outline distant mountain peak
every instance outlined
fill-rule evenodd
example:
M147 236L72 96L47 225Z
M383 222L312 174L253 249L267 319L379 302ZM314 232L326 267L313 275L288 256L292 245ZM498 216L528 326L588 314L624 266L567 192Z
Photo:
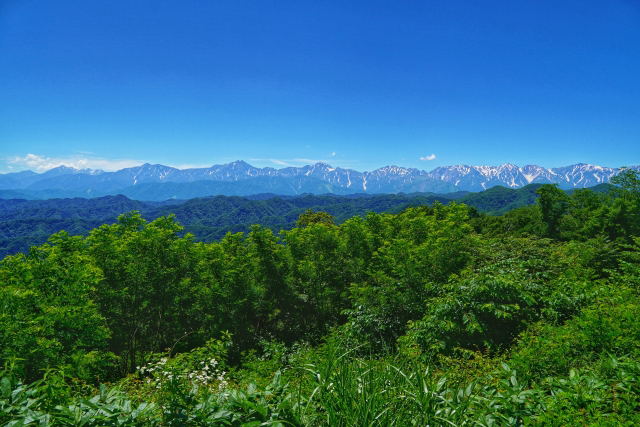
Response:
M387 165L387 166L377 169L373 172L392 174L405 175L410 173L414 171L416 172L419 170L415 169L410 169L393 165Z
M230 163L203 168L180 169L159 164L145 164L113 172L60 166L40 174L29 171L14 173L0 174L0 190L16 190L23 189L41 191L54 189L74 192L116 194L129 187L151 184L204 182L212 188L212 195L219 194L213 188L223 188L211 182L240 183L246 188L253 188L260 193L272 193L278 188L298 194L313 185L314 191L384 193L413 192L418 191L444 193L454 191L480 191L497 186L519 188L532 183L556 183L563 189L587 187L609 182L611 177L618 173L620 169L582 163L556 168L546 168L532 164L522 167L509 163L496 166L477 166L462 164L438 167L429 172L395 165L388 165L369 172L364 172L332 166L324 162L298 167L291 166L278 169L270 167L256 168L241 159ZM632 166L633 169L640 170L640 166Z
M45 172L65 172L67 171L74 172L80 169L78 169L74 167L64 165L60 165L60 166L55 167L48 170Z
M93 170L88 168L82 169L76 168L72 166L62 165L50 169L39 175L46 176L53 176L69 174L93 174Z
M242 160L237 160L235 161L230 163L227 165L234 167L236 166L253 168L253 166Z

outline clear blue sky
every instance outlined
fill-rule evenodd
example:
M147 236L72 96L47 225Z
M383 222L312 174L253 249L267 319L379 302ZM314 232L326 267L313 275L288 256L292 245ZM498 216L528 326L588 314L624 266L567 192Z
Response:
M179 166L207 166L242 159L257 166L299 165L319 161L363 171L391 164L430 170L437 166L459 164L496 165L508 162L555 167L581 162L610 166L640 164L640 0L518 1L262 1L0 0L0 172L50 167L62 163L111 169L147 162Z

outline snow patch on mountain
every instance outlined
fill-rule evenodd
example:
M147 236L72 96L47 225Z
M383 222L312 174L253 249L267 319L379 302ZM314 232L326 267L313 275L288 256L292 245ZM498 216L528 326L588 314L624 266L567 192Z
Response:
M125 188L142 184L175 182L180 183L200 181L222 181L229 182L260 179L265 177L290 180L291 188L302 188L300 179L315 179L327 183L327 190L343 188L358 192L379 193L413 192L418 191L446 192L459 190L470 191L482 191L498 185L514 188L519 188L531 183L556 183L563 189L587 187L608 182L620 169L581 163L564 167L550 169L534 165L519 166L509 163L497 166L486 166L458 165L436 168L429 172L392 165L367 172L362 172L332 166L323 162L301 167L287 167L280 169L254 167L243 161L239 160L228 164L214 165L209 168L180 169L158 164L146 164L113 172L60 166L40 174L28 171L16 173L0 174L0 189L29 189L38 190L58 188L73 191L96 191L113 193ZM270 185L268 180L263 180L260 185ZM633 166L632 169L640 170L640 166Z

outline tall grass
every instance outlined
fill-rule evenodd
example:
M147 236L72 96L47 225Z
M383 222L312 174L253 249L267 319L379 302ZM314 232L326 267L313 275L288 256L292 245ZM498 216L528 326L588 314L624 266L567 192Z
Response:
M298 426L320 427L497 426L598 426L640 425L640 363L612 357L599 368L584 372L572 371L567 377L549 378L537 384L522 383L517 373L506 365L488 377L466 382L451 379L461 375L450 375L412 361L392 356L380 358L356 356L358 350L338 344L325 346L322 357L288 372L289 385L278 372L270 384L261 391L253 381L244 389L233 388L222 390L183 386L160 391L144 400L134 392L101 386L99 394L90 398L75 398L59 383L44 380L28 385L23 384L6 371L0 377L0 425L9 427L28 426L194 426L275 427Z
M468 384L450 381L446 374L433 372L429 366L421 366L417 363L388 356L380 359L356 357L357 349L348 349L337 342L325 349L319 363L304 366L305 379L314 385L308 396L300 394L299 417L301 424L311 426L335 426L339 427L358 426L402 426L473 425L469 412L476 395L477 387L475 381Z
M612 357L597 371L593 369L582 373L572 370L567 377L548 378L539 383L524 383L517 372L505 364L491 375L466 382L457 378L462 376L439 371L410 360L395 357L373 358L352 357L356 351L336 345L326 350L319 363L305 365L303 379L314 385L306 394L300 393L293 399L299 401L297 420L302 425L315 427L450 426L476 426L599 425L639 425L640 419L640 362Z

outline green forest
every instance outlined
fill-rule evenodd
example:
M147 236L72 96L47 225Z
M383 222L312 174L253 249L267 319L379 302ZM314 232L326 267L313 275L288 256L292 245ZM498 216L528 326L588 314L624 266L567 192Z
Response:
M121 213L113 223L97 226L83 236L61 230L27 252L6 256L0 263L0 426L607 426L640 426L640 175L628 168L611 180L615 187L604 193L581 188L568 194L552 184L535 187L535 201L499 215L484 214L463 201L397 208L395 213L368 213L337 221L335 213L303 207L290 230L251 224L249 232L229 232L217 241L203 242L186 232L173 214L147 221L137 210Z
M408 207L430 205L437 201L446 204L455 201L476 208L479 213L502 214L519 207L534 204L537 197L535 193L540 184L531 184L522 188L514 189L497 186L479 193L458 192L443 195L431 193L391 194L360 194L341 196L335 194L286 196L271 194L264 194L245 197L219 195L214 197L197 198L188 200L167 200L163 202L146 202L130 199L122 195L101 197L93 199L52 199L46 200L0 199L0 258L20 252L28 252L30 247L45 243L51 235L63 229L73 235L87 235L93 229L105 223L114 223L121 213L137 210L147 221L173 214L183 228L182 234L191 233L195 240L208 243L221 240L227 233L250 232L252 224L259 224L277 231L294 227L298 217L308 209L324 211L335 217L335 223L339 224L355 216L363 216L368 212L387 213L397 213ZM592 188L593 191L609 191L609 183Z

